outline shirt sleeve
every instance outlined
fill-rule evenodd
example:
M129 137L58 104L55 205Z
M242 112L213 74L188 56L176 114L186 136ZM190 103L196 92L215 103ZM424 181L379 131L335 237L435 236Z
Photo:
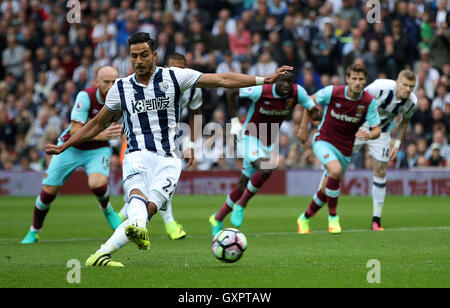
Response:
M195 88L197 89L192 89L195 91L193 96L188 106L189 106L189 109L194 110L195 110L201 107L202 105L202 90L199 88Z
M123 87L122 85L119 90L119 87L118 82L122 83L121 80L115 82L109 91L108 91L105 102L105 107L110 111L115 112L121 110L121 102L120 93L121 91L123 96Z
M261 96L263 87L261 86L254 86L252 87L240 88L239 91L239 96L242 98L247 98L251 100L253 102L255 102L259 100Z
M369 106L368 111L366 115L366 120L370 126L370 127L374 127L380 125L380 119L379 114L377 108L376 101L377 100L373 99Z
M411 119L414 114L415 111L417 106L417 98L415 94L413 92L410 97L410 99L413 104L412 108L409 109L403 116L403 118L410 119Z
M90 105L91 104L89 96L85 91L80 91L77 96L75 100L75 103L72 109L71 114L71 121L75 121L84 124L88 121Z
M187 68L181 68L171 67L173 68L169 68L174 71L175 77L177 82L178 82L180 89L181 92L183 92L190 88L195 88L198 82L198 81L203 74L201 72Z
M316 92L316 99L318 104L323 105L327 105L330 103L332 95L333 90L333 86L328 86Z
M378 79L370 84L365 88L366 91L375 98L377 99L379 98L381 94L380 89L378 86Z
M315 104L311 97L307 95L307 93L304 88L299 85L297 85L298 99L298 103L308 110L309 110L315 106Z

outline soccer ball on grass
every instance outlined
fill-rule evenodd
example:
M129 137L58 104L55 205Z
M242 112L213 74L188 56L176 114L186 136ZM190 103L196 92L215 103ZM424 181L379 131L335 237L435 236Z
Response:
M212 251L214 255L217 259L227 263L232 263L238 261L242 256L247 247L247 240L244 234L240 231L236 229L232 228L226 228L217 233L212 242Z

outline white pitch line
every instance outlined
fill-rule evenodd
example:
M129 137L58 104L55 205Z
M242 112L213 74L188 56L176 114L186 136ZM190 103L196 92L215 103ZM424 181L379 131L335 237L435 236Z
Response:
M436 226L434 227L415 227L395 228L391 228L385 229L382 233L390 232L392 231L396 232L413 231L445 231L450 230L450 226ZM45 239L39 243L53 243L76 242L82 242L95 241L102 242L108 239L104 237L102 238L80 238L58 239ZM258 237L263 236L286 235L297 235L297 232L265 232L263 233L244 233L248 236L254 236ZM368 229L345 229L341 232L344 233L373 232L375 232ZM19 243L20 239L10 239L0 239L0 244L6 244ZM211 237L210 233L207 235L198 235L200 234L190 235L188 233L188 238L198 238L207 236ZM315 231L311 231L310 235L311 234L320 233L328 233L328 230L319 230ZM153 236L153 238L167 238L167 235L160 235L158 236Z

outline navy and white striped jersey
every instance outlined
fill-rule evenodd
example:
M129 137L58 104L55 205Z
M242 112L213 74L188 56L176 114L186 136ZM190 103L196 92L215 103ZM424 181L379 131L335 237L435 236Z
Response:
M408 99L399 99L395 97L396 81L387 79L377 79L365 88L375 99L381 122L381 131L385 133L390 132L395 126L395 119L398 115L402 115L403 118L410 119L414 113L417 103L417 97L413 92ZM368 129L368 124L367 122L362 126L366 129Z
M190 69L156 67L156 68L147 86L136 81L134 74L124 78L117 79L107 95L105 105L110 111L117 111L122 110L123 114L125 131L127 135L127 153L139 150L146 150L167 156L175 156L175 152L176 147L175 143L176 129L179 121L181 109L180 97L188 88L195 88L198 81L202 75L200 72Z
M192 89L186 91L182 93L181 102L181 108L182 110L186 108L187 106L191 110L195 110L201 107L202 105L202 90L199 88L190 88Z

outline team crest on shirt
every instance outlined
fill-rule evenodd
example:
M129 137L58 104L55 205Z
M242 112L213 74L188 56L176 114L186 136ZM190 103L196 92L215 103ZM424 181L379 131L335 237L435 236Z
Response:
M76 110L81 111L83 108L83 103L81 101L77 101L75 106Z
M294 99L292 98L290 98L286 100L287 104L287 109L289 109L289 110L293 107L294 101Z
M161 90L161 91L166 92L169 88L169 83L165 82L161 82L160 84L159 82L159 86Z
M329 156L329 154L325 154L324 157L326 160Z
M357 117L361 117L365 109L365 106L363 105L359 105L357 106L356 115Z

